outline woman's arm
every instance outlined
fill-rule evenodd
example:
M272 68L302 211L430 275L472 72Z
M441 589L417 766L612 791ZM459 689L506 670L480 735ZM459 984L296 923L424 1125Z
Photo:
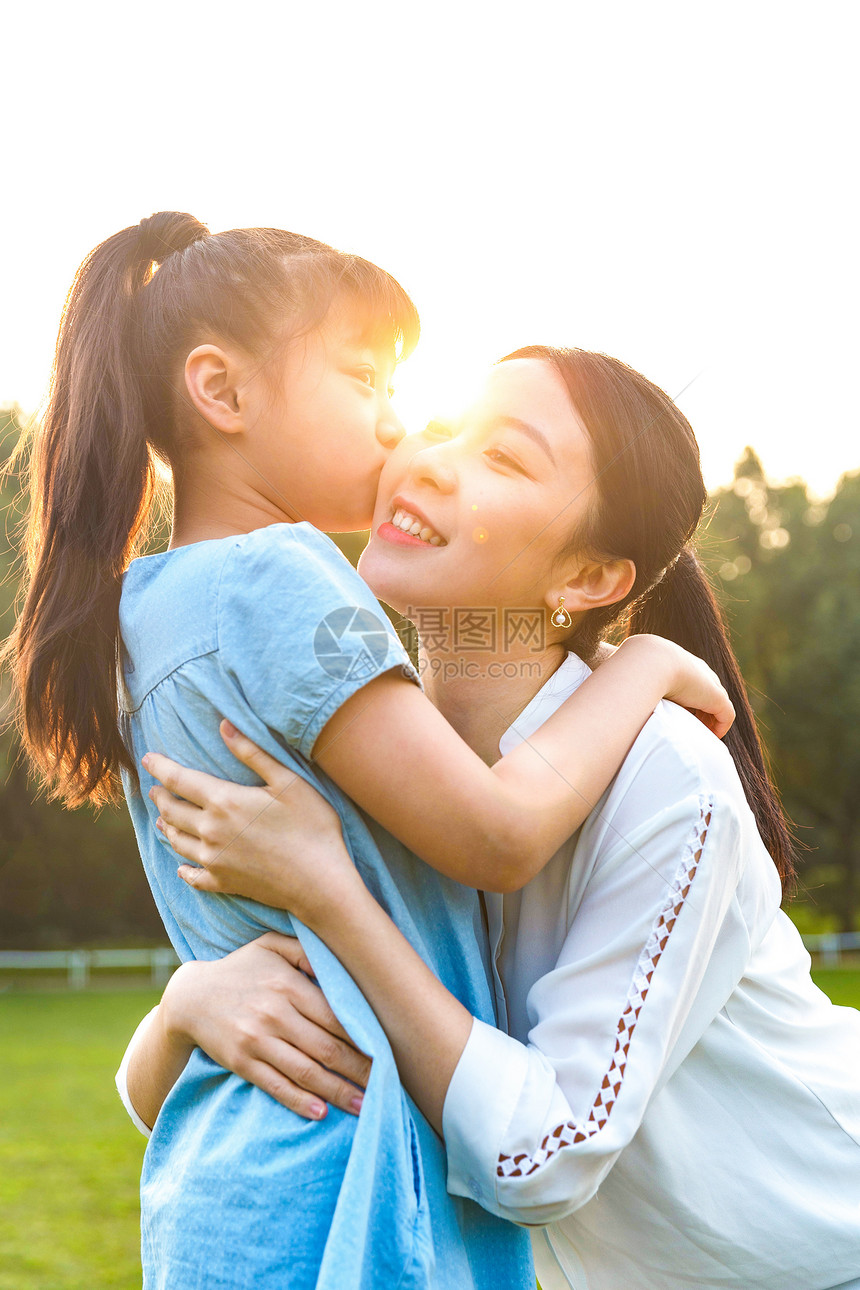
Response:
M448 1186L452 1193L475 1198L475 1181L479 1179L481 1205L500 1216L530 1225L557 1222L592 1199L624 1149L634 1140L654 1099L726 1005L749 963L750 931L738 885L743 883L742 855L756 837L751 826L746 838L734 795L692 796L650 817L648 811L661 800L639 798L640 818L627 825L615 819L623 840L607 842L606 832L590 858L596 864L553 968L530 987L527 1003L530 1028L526 1045L477 1021L450 1084L442 1118L449 1163ZM672 1155L672 1124L651 1125L651 1135L668 1137L657 1149ZM714 1095L732 1072L714 1072ZM700 1091L706 1106L708 1075ZM761 867L775 871L764 854Z
M166 1097L183 1070L195 1045L220 1065L257 1085L286 1107L309 1119L323 1119L327 1102L357 1115L370 1069L370 1059L353 1047L311 976L311 969L296 938L269 933L215 962L193 961L180 966L166 987L161 1003L142 1021L129 1045L116 1079L121 1098L142 1129L153 1125Z
M542 1021L546 1050L564 1058L566 1030L585 1082L573 1104L601 1089L632 983L648 994L643 954L673 937L660 978L662 1009L652 1003L640 1028L663 1055L655 1066L650 1053L627 1082L626 1106L638 1109L620 1119L633 1133L664 1063L685 1032L687 1015L701 995L700 985L738 879L737 815L730 801L714 820L711 805L689 797L653 815L667 788L641 772L638 792L623 794L623 809L599 835L606 855L591 862L602 871L577 912L560 967L539 983L537 1013L552 1003ZM546 1131L542 1117L558 1113L559 1097L543 1087L553 1070L542 1055L500 1037L490 1042L484 1028L444 989L366 890L343 847L316 847L306 835L299 841L281 828L284 819L275 790L285 770L241 736L232 736L233 753L269 780L275 795L261 814L247 801L249 790L238 789L234 811L206 824L209 842L222 850L219 874L185 865L179 873L199 889L229 891L289 907L325 940L354 976L388 1032L404 1083L430 1120L439 1129L449 1084L460 1063L468 1070L499 1045L513 1045L505 1061L487 1060L481 1078L459 1079L457 1097L468 1109L455 1119L461 1131L476 1119L475 1101L487 1094L487 1107L478 1139L497 1157L505 1152L487 1126L497 1111L500 1125L507 1125L514 1105L519 1107L515 1130L530 1141L522 1120L537 1107L541 1141ZM198 860L202 841L194 831L208 812L159 790L163 804L163 829L175 850ZM185 796L201 801L218 780L165 765L169 780L178 772ZM748 941L742 926L722 940L743 964ZM593 1146L584 1153L595 1169L611 1167L611 1151L594 1154ZM664 955L665 943L646 969L653 974ZM543 1175L552 1181L560 1166L556 1164ZM582 1055L593 1050L593 1071ZM526 1093L511 1088L520 1076ZM584 1124L593 1106L590 1100L583 1110ZM702 1016L715 1015L706 1000ZM686 902L696 880L696 898ZM737 979L729 973L727 993Z
M592 872L555 967L534 985L528 999L533 1025L526 1045L476 1020L445 990L368 893L345 857L329 853L322 862L307 849L271 858L271 834L250 821L237 844L228 845L235 889L259 899L261 892L245 887L247 873L269 871L270 899L277 883L284 898L338 955L356 979L387 1032L405 1086L447 1143L450 1191L473 1198L498 1215L528 1224L556 1221L588 1201L639 1128L652 1097L693 1048L745 972L750 934L737 895L743 848L756 847L754 832L731 795L692 796L652 814L666 793L644 782L613 817L611 829L598 828L594 853L576 856ZM167 824L174 848L193 855L197 840ZM191 870L206 889L219 889L204 871ZM759 843L761 870L773 869Z

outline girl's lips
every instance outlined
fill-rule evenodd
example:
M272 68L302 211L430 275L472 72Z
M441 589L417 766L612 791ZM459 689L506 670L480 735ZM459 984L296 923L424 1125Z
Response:
M381 523L377 531L377 535L384 540L393 544L417 546L426 549L440 549L412 534L404 532L389 521Z

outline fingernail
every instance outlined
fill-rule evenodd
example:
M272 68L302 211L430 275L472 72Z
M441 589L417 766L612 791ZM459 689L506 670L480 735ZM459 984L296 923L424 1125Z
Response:
M141 762L144 767L148 768L150 759L150 754L147 753L142 757Z
M164 832L164 823L163 818L159 816L156 821L156 826L160 831Z
M357 1113L360 1111L363 1103L363 1096L357 1095L350 1100L350 1107Z
M309 1109L311 1116L316 1119L322 1119L326 1113L326 1107L324 1103L315 1101L311 1103Z
M224 734L228 737L233 737L238 733L236 728L230 721L225 718L222 722L222 729Z

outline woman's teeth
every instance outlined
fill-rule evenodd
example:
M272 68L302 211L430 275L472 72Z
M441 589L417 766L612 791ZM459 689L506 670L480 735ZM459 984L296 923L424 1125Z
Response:
M409 533L434 546L443 545L444 541L433 529L404 510L397 510L391 522L402 531Z

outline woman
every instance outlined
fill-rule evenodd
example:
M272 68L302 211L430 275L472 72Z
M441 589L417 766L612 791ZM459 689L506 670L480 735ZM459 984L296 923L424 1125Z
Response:
M449 1191L477 1198L492 1213L546 1228L534 1241L543 1290L571 1286L615 1290L621 1284L660 1290L696 1285L801 1290L860 1285L860 1016L832 1006L812 985L800 937L779 909L782 879L791 877L790 841L763 766L750 711L737 692L738 720L724 747L679 709L661 704L586 824L520 892L488 900L491 942L507 996L509 1037L474 1019L437 983L373 900L344 856L305 844L314 805L278 800L279 772L237 737L229 745L268 780L269 790L232 790L154 758L150 769L185 800L154 790L173 847L198 865L181 872L200 891L239 890L298 911L349 968L387 1030L405 1085L446 1141ZM385 470L362 572L378 594L397 607L443 610L493 601L494 585L531 582L535 604L561 559L568 562L572 630L546 645L558 668L537 693L494 667L504 661L501 649L485 649L472 680L446 673L452 641L444 629L424 643L424 676L435 703L487 761L530 737L601 659L597 643L619 609L631 608L631 629L664 630L713 660L732 689L739 679L711 597L686 543L701 513L703 491L692 433L669 400L637 374L602 356L533 347L495 368L486 397L452 440L425 436L399 446ZM445 550L421 560L386 539L385 522L404 511L424 517L448 541ZM488 543L470 545L470 509L477 503ZM563 495L577 499L562 527Z

